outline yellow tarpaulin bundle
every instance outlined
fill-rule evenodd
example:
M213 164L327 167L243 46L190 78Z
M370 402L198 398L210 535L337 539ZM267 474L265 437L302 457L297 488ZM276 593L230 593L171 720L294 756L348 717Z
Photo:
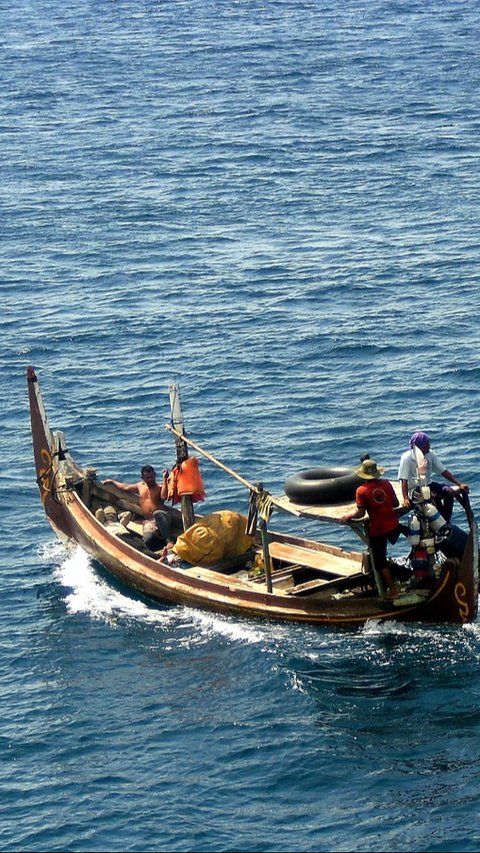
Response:
M250 548L254 541L254 537L245 533L247 521L246 517L233 511L225 510L212 513L204 517L189 528L177 538L175 545L175 551L180 558L190 563L208 566L218 562L223 559L227 559L242 555Z

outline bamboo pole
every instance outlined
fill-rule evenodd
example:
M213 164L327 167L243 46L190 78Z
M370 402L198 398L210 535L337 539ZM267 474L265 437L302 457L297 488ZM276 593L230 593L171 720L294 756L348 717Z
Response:
M368 552L376 586L380 598L385 598L385 590L381 574L376 565L370 545L365 523L360 520L355 520L350 522L350 526L366 545Z
M179 466L188 457L188 449L183 434L184 430L183 417L179 392L178 385L173 384L169 386L172 423L172 430L176 436L176 461ZM192 497L188 495L181 495L181 509L183 529L186 530L194 524L195 520Z
M257 486L254 485L232 469L227 466L207 451L202 448L194 441L186 437L184 433L180 432L171 425L166 424L166 429L173 433L188 445L192 447L218 467L228 473L240 482L250 490L258 494L260 491Z
M265 520L262 518L259 524L262 542L263 553L266 585L267 587L267 592L272 593L272 577L271 560L268 539L267 524Z

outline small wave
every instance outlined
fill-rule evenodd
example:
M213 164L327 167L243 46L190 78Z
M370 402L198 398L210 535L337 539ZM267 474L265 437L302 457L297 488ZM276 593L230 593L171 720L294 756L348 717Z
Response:
M247 622L237 621L233 618L227 617L213 613L194 610L190 612L190 621L194 623L197 630L200 629L205 639L221 636L235 642L254 644L262 643L265 639L265 635L262 631L255 623L249 624Z
M170 611L158 611L140 599L131 598L117 590L96 574L90 559L80 546L68 553L60 543L48 548L49 557L58 562L53 576L68 591L64 600L70 614L87 613L94 618L112 620L112 616L123 616L151 622L169 622L172 618Z
M57 562L65 556L66 552L65 546L59 540L54 540L46 543L43 543L38 547L37 552L38 556L45 562Z
M91 560L83 549L79 546L70 552L59 542L53 542L41 547L40 554L44 559L55 564L54 577L66 590L65 603L70 614L86 613L96 619L103 619L110 622L122 617L139 620L145 623L153 623L166 627L180 628L186 631L184 638L180 642L177 635L175 642L176 648L180 646L190 647L207 642L213 638L220 636L237 643L257 644L265 641L267 635L256 624L238 621L233 618L184 607L170 607L164 610L159 610L156 605L124 594L97 574Z
M475 639L480 639L480 616L477 616L476 622L472 623L468 623L463 626L462 627L465 632L472 635Z
M380 622L370 621L364 625L361 631L365 637L384 636L401 636L406 635L410 636L414 631L414 626L399 622Z

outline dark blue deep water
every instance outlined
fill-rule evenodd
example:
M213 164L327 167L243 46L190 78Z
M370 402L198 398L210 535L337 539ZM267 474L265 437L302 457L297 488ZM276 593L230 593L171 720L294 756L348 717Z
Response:
M393 475L413 429L426 429L445 464L471 485L473 508L480 514L480 331L480 79L479 0L97 0L18 0L0 3L0 113L1 449L0 847L1 851L474 851L480 850L480 623L465 627L373 626L354 632L244 622L186 609L153 606L114 584L80 552L69 555L55 539L43 515L34 478L24 373L28 362L37 368L52 427L63 430L79 463L96 466L100 476L136 481L141 463L172 464L175 449L167 431L169 382L179 381L189 434L244 476L279 492L288 473L317 465L354 464L366 449ZM238 483L207 463L201 463L208 494L204 508L246 508L247 496Z

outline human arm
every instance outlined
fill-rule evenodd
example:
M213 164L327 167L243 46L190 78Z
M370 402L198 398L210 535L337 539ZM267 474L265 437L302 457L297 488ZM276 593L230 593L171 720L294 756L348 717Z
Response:
M355 497L356 509L348 513L339 519L341 524L346 524L351 521L363 518L367 512L367 506L365 504L364 486L362 485L356 489Z
M462 491L469 492L469 485L459 482L457 478L447 469L445 469L440 473L444 478L453 484L459 487Z
M347 524L349 521L363 518L365 515L365 510L362 506L357 506L356 510L347 514L340 518L340 523Z
M160 490L160 496L162 501L166 501L168 498L168 481L169 473L168 469L164 469L163 473L162 482Z
M411 504L409 497L409 482L414 476L412 468L414 467L414 462L410 452L406 451L400 458L399 467L397 477L401 484L402 500L402 505L408 508Z
M104 484L111 484L115 486L122 491L133 493L139 493L138 484L126 484L116 481L112 479L103 480Z
M403 502L403 506L408 508L411 504L408 493L408 480L404 479L400 480L401 485L401 489Z

